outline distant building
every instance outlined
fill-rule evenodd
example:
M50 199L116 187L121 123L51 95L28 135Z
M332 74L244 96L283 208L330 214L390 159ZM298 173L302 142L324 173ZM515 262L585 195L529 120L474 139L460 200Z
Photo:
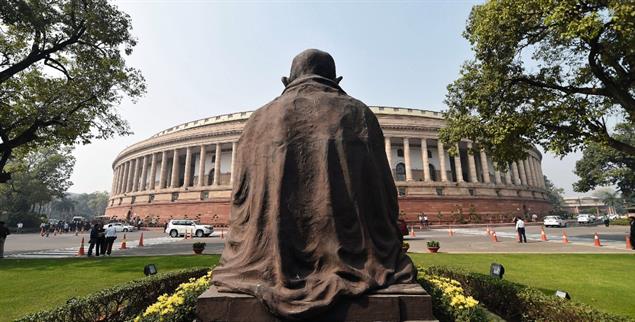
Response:
M564 197L565 207L564 205L563 210L571 214L579 214L583 213L597 215L607 212L607 207L600 198L596 197L588 196L584 196L580 197Z
M527 159L509 164L504 171L498 171L489 157L466 139L459 144L460 157L452 157L438 139L438 132L446 123L441 113L408 108L375 106L370 109L375 113L385 136L385 148L399 194L399 205L405 220L411 222L418 222L418 216L424 213L432 223L470 221L492 222L507 221L517 215L545 215L553 208L547 199L541 166L542 154L536 149L531 150ZM234 152L238 140L251 112L239 112L230 114L215 116L178 125L160 132L123 150L113 162L113 183L106 215L120 219L138 218L163 223L172 218L189 218L216 225L227 224L230 207L230 198L233 180ZM472 148L476 148L476 154L467 153Z

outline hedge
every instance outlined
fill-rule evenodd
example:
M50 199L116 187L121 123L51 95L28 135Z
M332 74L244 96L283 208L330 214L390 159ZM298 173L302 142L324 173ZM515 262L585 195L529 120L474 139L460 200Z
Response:
M587 321L633 321L632 319L599 311L587 305L559 298L554 295L547 295L540 291L525 285L515 283L486 275L441 267L432 266L427 269L428 274L443 276L459 281L468 295L472 296L488 309L508 321L548 321L552 322Z
M54 309L30 314L14 321L18 322L99 322L103 321L114 322L126 321L134 318L157 300L160 295L173 292L181 284L187 282L193 278L198 278L206 274L211 268L194 268L192 269L184 270L155 275L132 281L82 297L69 299L66 304Z

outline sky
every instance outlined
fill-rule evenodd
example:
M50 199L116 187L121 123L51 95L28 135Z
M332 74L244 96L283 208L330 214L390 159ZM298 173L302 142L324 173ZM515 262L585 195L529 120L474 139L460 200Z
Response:
M461 64L472 57L469 43L461 36L471 7L479 1L188 1L119 1L112 2L131 16L134 34L139 43L127 60L130 66L140 69L146 79L148 92L135 103L125 99L118 110L135 134L99 141L75 148L76 165L71 180L74 184L68 191L78 193L110 190L113 160L124 148L177 124L216 115L257 109L280 94L283 88L280 78L288 75L292 58L304 49L315 48L329 52L336 61L338 75L344 76L341 85L348 94L370 105L407 107L438 111L445 110L446 86L458 77ZM543 172L558 186L564 188L567 196L580 195L572 191L572 183L578 179L573 172L575 161L581 157L578 153L562 159L543 153Z

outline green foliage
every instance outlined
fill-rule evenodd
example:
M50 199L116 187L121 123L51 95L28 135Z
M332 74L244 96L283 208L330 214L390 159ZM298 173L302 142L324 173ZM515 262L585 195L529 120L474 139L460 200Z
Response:
M206 243L204 242L196 242L192 244L193 249L205 249Z
M593 142L635 157L635 146L612 134L605 119L616 115L629 124L635 124L635 45L635 2L619 0L595 1L566 0L562 1L540 0L513 1L509 0L489 0L485 4L473 6L464 35L472 45L475 57L464 64L459 78L449 86L446 98L448 125L441 130L441 139L454 149L454 143L466 138L472 140L487 151L499 165L526 157L529 150L538 145L561 156Z
M26 153L37 146L55 146L88 143L95 138L106 138L129 133L127 124L114 109L125 95L135 100L145 91L144 80L139 71L126 65L125 56L130 54L137 41L132 37L130 17L105 0L80 1L76 0L26 1L20 0L6 0L0 2L0 22L2 29L0 36L0 120L0 183L5 182L11 177L5 163L12 157L16 159L15 148L22 148Z
M552 213L556 215L562 215L567 213L563 209L565 204L563 195L565 189L557 187L544 175L545 186L547 191L547 196L549 201L553 207Z
M15 159L9 162L7 166L14 174L8 184L0 184L0 212L8 213L10 225L15 225L18 221L22 221L26 227L39 224L38 208L57 197L61 197L71 184L70 179L75 160L71 153L71 148L38 147L27 152L23 149L19 149Z
M80 298L71 298L67 303L52 310L35 313L16 320L16 322L79 322L106 321L125 321L133 318L154 302L161 295L174 290L182 283L186 282L192 278L199 278L208 272L210 268L197 268L152 276L133 281L100 291L89 296Z
M618 219L611 220L610 223L611 225L628 226L630 225L630 222L628 218L616 218Z
M68 195L68 197L74 204L74 214L80 216L87 218L92 218L96 216L103 215L107 206L109 196L108 192L104 191L97 191L92 193L72 194Z
M475 298L493 312L510 321L550 321L554 322L583 321L634 321L626 317L614 315L598 311L584 304L565 300L551 295L547 295L536 289L523 285L477 273L473 273L444 267L429 267L426 273L447 277L458 281L465 289L467 294Z
M427 241L427 247L440 247L440 243L438 241L432 240L431 241Z
M487 316L484 311L472 297L466 296L463 289L458 281L449 279L442 277L428 274L420 268L418 273L417 282L431 295L433 312L434 316L441 322L451 322L455 321L462 322L473 322L488 321Z
M580 179L574 185L574 190L580 192L587 192L599 186L604 186L615 185L624 194L630 196L635 197L635 156L624 153L596 143L590 143L584 149L582 158L576 162L575 173ZM616 126L616 130L614 136L620 140L635 146L635 124L622 123Z

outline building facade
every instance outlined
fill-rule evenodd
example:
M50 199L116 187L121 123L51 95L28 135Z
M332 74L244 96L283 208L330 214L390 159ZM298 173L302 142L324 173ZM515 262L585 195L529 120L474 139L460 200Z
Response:
M458 147L460 152L458 156L449 155L446 148L438 139L438 131L446 125L441 113L416 109L378 106L370 108L376 115L385 135L385 148L399 194L399 202L402 215L409 222L417 221L419 215L424 214L434 223L483 222L500 222L510 220L512 216L533 214L544 215L551 210L546 194L541 165L542 154L534 148L527 159L511 163L504 167L497 167L486 154L468 141L461 142ZM113 162L113 181L106 215L120 219L140 218L149 222L163 223L172 218L189 218L216 225L226 225L228 220L236 144L251 112L239 112L190 122L170 128L124 149Z

